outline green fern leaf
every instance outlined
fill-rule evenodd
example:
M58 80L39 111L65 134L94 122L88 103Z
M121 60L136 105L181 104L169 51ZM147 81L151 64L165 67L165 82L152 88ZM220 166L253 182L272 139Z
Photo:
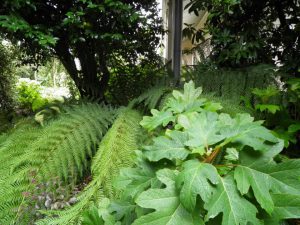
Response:
M139 113L133 110L123 109L118 115L118 116L111 128L107 133L100 144L97 154L94 157L92 163L92 175L93 179L78 197L78 203L68 209L61 211L46 212L49 216L37 222L36 225L56 225L65 224L72 225L70 224L79 225L82 221L82 212L86 209L88 209L93 202L97 203L105 197L114 198L120 193L113 187L113 179L119 174L119 170L123 167L129 167L133 165L134 151L138 149L140 137L142 133L139 123L141 117Z
M54 177L66 182L75 182L82 177L84 172L88 170L88 158L93 156L95 152L97 144L108 127L114 117L113 111L106 107L95 104L83 104L66 109L65 113L61 114L59 118L48 123L43 128L32 125L28 125L21 127L11 134L1 146L0 151L1 156L0 163L0 181L1 185L0 212L0 224L28 224L31 219L30 215L26 210L27 205L31 200L30 195L35 191L35 183L40 183L48 180Z

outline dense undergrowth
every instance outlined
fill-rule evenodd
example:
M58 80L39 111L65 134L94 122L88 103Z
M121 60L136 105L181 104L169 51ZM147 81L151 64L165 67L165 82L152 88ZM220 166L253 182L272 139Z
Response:
M66 109L64 113L58 119L51 121L43 127L32 124L32 122L22 124L9 135L1 145L0 152L1 152L0 167L1 174L0 177L1 189L0 220L1 224L30 224L32 221L32 213L27 211L34 200L35 190L38 184L49 181L53 177L67 184L77 183L78 180L82 178L87 171L90 159L94 155L97 145L112 122L114 113L111 109L94 104L83 104Z
M216 96L209 94L203 94L201 88L195 88L193 81L185 84L183 92L162 86L150 90L131 102L127 108L114 109L107 106L89 103L62 108L54 118L40 120L46 110L36 115L35 121L29 119L19 122L16 127L0 135L0 224L43 224L47 225L72 224L130 224L185 225L200 224L245 225L252 224L279 225L286 219L300 218L300 188L299 184L300 172L300 161L287 159L280 156L285 144L276 134L263 126L263 121L256 121L248 114L246 109ZM54 196L58 194L76 200L59 208L55 207ZM73 197L72 190L85 183ZM142 119L141 113L147 114L151 109L151 116L146 116Z

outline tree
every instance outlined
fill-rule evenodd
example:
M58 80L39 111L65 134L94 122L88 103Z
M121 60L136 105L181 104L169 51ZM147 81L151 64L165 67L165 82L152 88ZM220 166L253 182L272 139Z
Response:
M124 66L129 66L157 65L158 59L155 49L159 42L159 34L161 30L161 21L157 14L157 4L155 0L76 0L72 1L50 0L5 0L0 2L0 31L10 40L17 41L30 57L30 61L39 62L48 55L53 55L59 58L74 81L82 96L92 97L102 99L110 78L111 69L115 69Z
M0 111L9 111L12 107L13 103L13 99L12 90L14 81L14 77L12 74L12 64L13 54L10 48L2 44L2 40L0 38Z
M197 15L200 10L208 10L209 16L205 28L212 35L211 42L213 47L212 58L219 64L223 66L242 66L260 62L267 63L273 62L277 59L294 73L297 73L300 65L300 6L298 0L222 0L215 1L211 0L191 0L187 6L189 12L193 12Z

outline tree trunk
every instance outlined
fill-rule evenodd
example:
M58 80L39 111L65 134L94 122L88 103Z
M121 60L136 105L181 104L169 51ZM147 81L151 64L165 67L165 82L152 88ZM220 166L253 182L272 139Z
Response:
M78 43L76 46L76 57L80 62L81 69L79 70L77 69L75 61L75 54L71 54L67 42L60 38L55 48L55 52L58 57L70 75L79 91L81 96L87 98L100 101L104 101L104 94L107 87L110 75L108 69L104 60L99 62L100 66L97 65L95 54L87 44ZM98 66L100 69L100 75L98 72Z

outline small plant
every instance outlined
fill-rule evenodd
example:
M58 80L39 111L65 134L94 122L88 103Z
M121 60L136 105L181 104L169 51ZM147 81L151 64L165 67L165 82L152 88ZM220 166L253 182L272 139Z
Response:
M30 81L22 79L18 84L17 87L17 91L18 95L17 99L21 106L21 107L29 110L36 111L41 108L45 106L48 102L48 100L42 97L40 93L41 86L36 82L29 80Z
M242 101L244 101L246 107L255 111L256 111L256 117L260 118L265 120L265 126L271 129L275 132L277 136L285 140L285 147L289 147L290 143L295 144L300 140L296 140L300 129L300 118L299 114L300 110L300 79L296 78L288 80L284 86L284 90L280 90L273 86L269 86L264 89L254 88L252 92L256 100L254 104L251 103L249 98L242 98Z
M255 110L257 110L261 112L265 112L269 113L274 114L278 111L281 110L280 106L276 104L270 104L270 100L271 98L279 95L280 93L280 92L277 87L271 86L269 86L265 89L254 88L252 92L259 100L259 103L255 105Z
M217 113L219 106L200 97L202 92L200 88L195 89L192 81L184 85L184 92L173 91L173 95L161 111L152 110L152 116L145 116L140 124L153 135L153 141L137 153L136 167L123 169L115 182L115 186L124 191L118 201L106 201L90 214L85 214L85 222L92 218L100 224L120 224L147 225L151 224L162 225L170 224L174 225L211 224L233 225L264 224L280 225L282 220L294 218L300 218L300 160L286 160L278 163L274 158L283 150L283 141L275 137L270 130L262 126L263 121L256 121L248 114L238 114L234 117L221 113Z

